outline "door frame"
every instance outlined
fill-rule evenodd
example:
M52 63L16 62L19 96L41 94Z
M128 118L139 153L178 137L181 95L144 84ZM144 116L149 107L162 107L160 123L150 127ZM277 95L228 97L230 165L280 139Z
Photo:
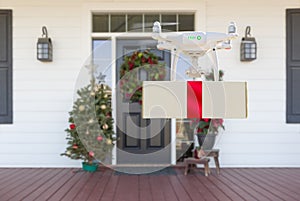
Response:
M117 51L117 39L135 39L152 38L150 33L122 33L120 34L110 34L111 36L110 37L112 46L111 50L113 51L111 52L112 58L112 106L113 110L112 115L113 119L117 119L117 112L115 108L116 108L117 101L116 92L116 79L117 81L116 73L117 65L116 67ZM171 119L171 130L170 137L171 149L171 153L170 160L172 165L176 165L176 119ZM112 154L112 165L117 165L117 142L115 142L114 148ZM117 133L116 123L115 125L114 123L114 132ZM172 64L173 58L173 54L171 54L171 66Z

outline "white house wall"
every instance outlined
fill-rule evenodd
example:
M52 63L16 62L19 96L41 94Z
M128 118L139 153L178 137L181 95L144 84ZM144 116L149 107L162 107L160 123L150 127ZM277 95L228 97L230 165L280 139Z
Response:
M164 10L189 9L197 12L196 16L201 18L196 21L196 27L205 31L226 31L226 27L230 21L234 21L238 24L239 39L233 42L233 50L220 52L220 67L225 70L225 80L247 80L249 89L249 118L245 120L226 120L226 130L222 135L218 145L221 149L221 166L300 166L300 161L296 160L300 155L300 124L285 124L285 9L299 7L300 1L293 0L279 1L269 0L263 1L231 0L227 1L217 0L201 1L197 0L179 1L147 1L143 0L135 1L122 0L114 1L105 1L95 0L91 1L57 0L0 0L0 9L13 9L13 51L14 75L13 79L14 93L14 125L0 125L0 167L69 167L78 166L79 162L58 155L65 150L66 143L64 130L68 125L68 112L72 107L74 85L79 71L89 54L90 44L90 30L86 24L90 18L89 8L106 11L115 9L138 10ZM256 37L258 44L258 59L250 63L240 63L239 58L239 47L241 38L247 25L252 25L252 35ZM46 25L54 46L54 58L52 63L42 63L36 60L36 40L41 34L42 25Z

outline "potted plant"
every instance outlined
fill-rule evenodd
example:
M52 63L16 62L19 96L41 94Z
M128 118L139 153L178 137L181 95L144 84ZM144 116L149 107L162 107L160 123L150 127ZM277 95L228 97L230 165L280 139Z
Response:
M192 121L192 125L195 130L199 146L196 147L195 154L194 154L197 159L199 157L197 156L205 155L205 150L212 150L215 143L216 137L221 129L225 130L224 122L223 119L216 119L202 118L200 119L195 119ZM213 81L214 79L214 75L212 70L210 73L208 73L205 77L207 82L208 81ZM219 81L223 81L224 71L220 70L219 70Z
M69 112L70 115L69 120L70 126L66 129L67 135L68 145L64 153L60 155L66 156L72 159L79 160L83 160L82 165L83 170L93 172L97 170L98 164L95 159L103 161L108 157L112 149L113 135L113 124L111 102L111 91L109 87L103 84L95 84L94 80L87 86L77 91L78 98L74 103L72 111Z

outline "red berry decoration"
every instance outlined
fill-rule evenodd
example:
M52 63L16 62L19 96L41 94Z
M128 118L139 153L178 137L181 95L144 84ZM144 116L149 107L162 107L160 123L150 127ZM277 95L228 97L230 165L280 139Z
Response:
M72 130L76 128L75 124L70 124L70 129Z

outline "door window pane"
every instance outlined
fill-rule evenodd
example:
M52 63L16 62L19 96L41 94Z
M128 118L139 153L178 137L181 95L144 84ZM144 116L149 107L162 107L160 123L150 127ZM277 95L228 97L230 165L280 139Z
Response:
M124 32L126 31L125 27L126 27L125 15L120 15L116 14L118 15L111 15L111 32Z
M92 18L93 24L93 32L108 32L109 30L109 18L108 14L96 14L98 15L93 15L93 20Z
M139 15L128 15L127 20L128 18L128 31L131 32L143 32L143 24L142 19L143 21L142 14L137 14Z
M179 29L178 31L194 31L194 15L190 14L183 14L185 15L181 14L183 15L179 15L178 19L178 23Z

